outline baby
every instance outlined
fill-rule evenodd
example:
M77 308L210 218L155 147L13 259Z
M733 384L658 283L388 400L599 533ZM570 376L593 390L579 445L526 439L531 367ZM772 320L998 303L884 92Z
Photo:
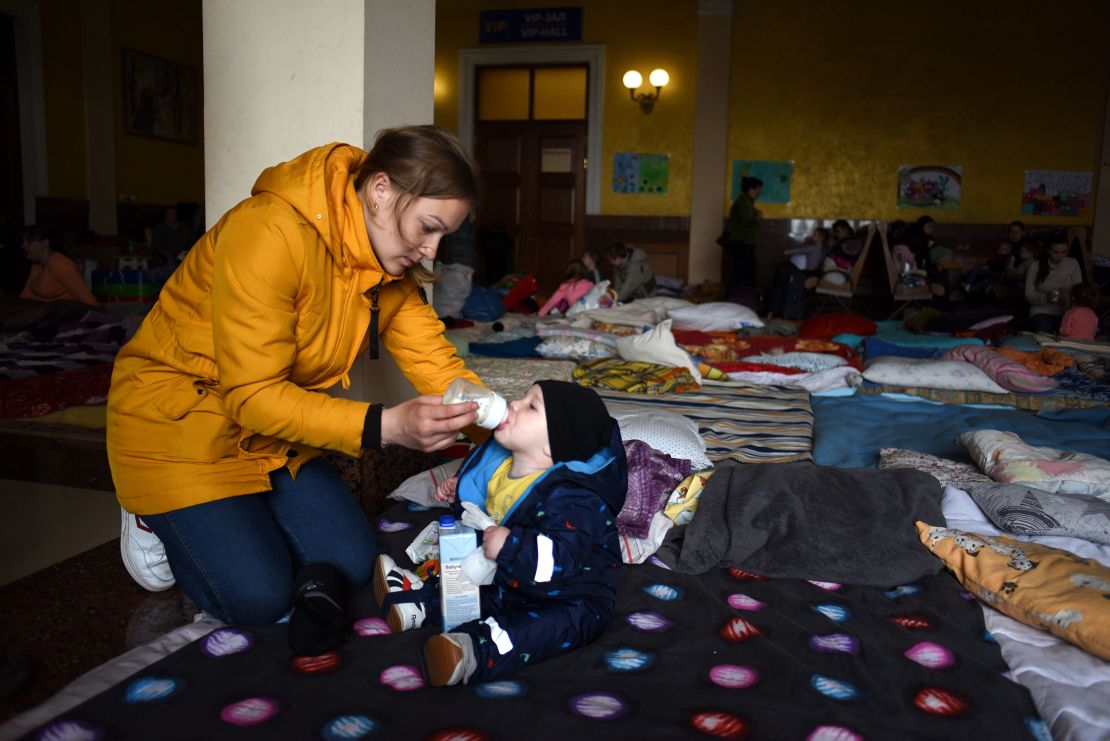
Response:
M422 649L430 682L436 686L490 680L589 643L599 637L611 620L621 561L615 518L623 506L627 485L626 461L619 429L595 391L572 383L546 380L535 383L522 398L509 403L509 414L487 442L469 456L457 475L439 484L436 498L452 502L459 517L462 501L476 504L497 523L483 531L482 549L498 565L492 585L482 588L482 618L429 638Z

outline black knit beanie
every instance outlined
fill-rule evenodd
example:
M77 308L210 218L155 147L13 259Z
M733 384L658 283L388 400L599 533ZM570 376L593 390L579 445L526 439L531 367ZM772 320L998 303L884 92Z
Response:
M601 399L593 389L564 381L545 380L536 382L542 391L552 460L556 462L588 459L609 443L614 423Z

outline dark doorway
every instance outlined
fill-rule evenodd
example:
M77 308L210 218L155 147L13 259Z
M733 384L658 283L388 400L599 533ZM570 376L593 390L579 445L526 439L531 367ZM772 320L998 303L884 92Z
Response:
M551 291L560 283L569 259L581 254L584 245L586 121L586 66L566 67L489 67L478 69L477 120L475 128L475 154L483 173L483 197L477 213L478 234L503 233L511 245L509 259L511 271L533 274L542 289ZM485 277L492 278L501 266L488 265Z

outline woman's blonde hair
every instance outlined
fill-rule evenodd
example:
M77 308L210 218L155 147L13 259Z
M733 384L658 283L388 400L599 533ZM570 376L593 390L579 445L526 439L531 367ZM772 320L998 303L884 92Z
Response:
M401 219L408 207L419 198L459 199L468 201L472 208L476 205L479 195L479 174L477 166L452 134L432 124L384 129L377 134L374 145L356 172L355 187L358 191L375 174L381 172L388 176L392 185L398 192L394 205L395 228L401 240L407 239L401 230ZM404 274L421 284L433 282L438 278L418 261Z

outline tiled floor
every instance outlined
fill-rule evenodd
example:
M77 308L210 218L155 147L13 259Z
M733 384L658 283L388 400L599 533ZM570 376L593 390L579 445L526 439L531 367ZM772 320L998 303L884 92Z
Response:
M22 577L119 537L120 511L113 492L48 484L0 479L0 510L6 514L0 522L0 585L5 585Z

